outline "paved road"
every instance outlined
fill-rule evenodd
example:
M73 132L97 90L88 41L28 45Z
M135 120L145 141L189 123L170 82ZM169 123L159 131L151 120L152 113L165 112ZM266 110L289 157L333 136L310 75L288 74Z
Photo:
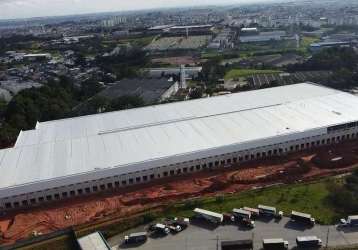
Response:
M138 246L127 247L119 246L124 234L109 239L109 244L115 249L163 250L219 250L218 246L222 240L254 239L254 249L260 249L262 246L262 238L283 238L289 241L290 249L296 246L295 242L296 236L303 236L314 235L322 239L324 247L327 243L327 232L328 234L328 246L338 246L350 244L358 244L358 229L345 228L344 230L337 230L335 226L325 226L317 225L312 228L307 228L297 225L296 223L290 222L288 218L284 218L278 222L272 220L268 221L256 220L256 225L255 229L251 230L232 225L226 225L213 228L208 224L192 224L184 231L175 235L170 235L160 238L149 238L145 244ZM140 227L125 233L126 234L133 232L143 231L145 227Z

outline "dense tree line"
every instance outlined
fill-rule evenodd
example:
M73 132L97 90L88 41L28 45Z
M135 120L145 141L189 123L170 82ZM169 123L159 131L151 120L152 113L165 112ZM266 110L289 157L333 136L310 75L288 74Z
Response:
M333 75L328 78L321 79L321 83L326 85L332 87L339 89L348 89L355 86L358 86L358 56L354 49L346 47L348 48L333 48L325 49L313 55L311 59L303 63L290 65L286 68L290 72L303 71L326 70L332 71Z
M96 58L96 65L99 65L103 71L112 73L116 75L118 79L128 78L137 76L139 69L144 67L149 62L145 52L138 48L122 48L118 54L114 55L106 56L107 57L100 56Z

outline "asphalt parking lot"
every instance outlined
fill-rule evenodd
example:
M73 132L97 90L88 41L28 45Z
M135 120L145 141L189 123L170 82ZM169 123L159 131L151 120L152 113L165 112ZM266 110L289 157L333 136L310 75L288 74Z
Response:
M213 227L208 223L202 222L199 224L192 224L185 230L177 234L171 234L167 236L158 238L149 238L147 242L141 245L131 246L121 246L121 241L125 234L133 232L143 231L145 227L140 227L109 239L109 243L112 249L119 249L164 250L168 249L175 250L219 250L220 241L246 239L254 239L254 249L262 249L262 239L267 238L282 238L288 241L290 250L296 246L295 240L297 236L303 236L314 235L322 239L323 246L327 245L328 238L328 246L340 246L345 245L358 244L358 228L347 228L337 229L336 226L325 226L317 225L312 228L302 226L290 221L289 218L284 218L280 221L270 220L265 221L261 220L255 220L256 227L253 229L242 228L235 225L224 225L217 227Z

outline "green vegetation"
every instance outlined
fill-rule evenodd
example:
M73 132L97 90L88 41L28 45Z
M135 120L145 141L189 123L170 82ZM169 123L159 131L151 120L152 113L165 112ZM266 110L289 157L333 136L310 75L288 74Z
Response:
M278 186L264 189L249 191L237 194L224 196L206 198L187 201L183 203L174 205L165 212L165 216L193 216L192 209L198 207L214 211L223 212L229 212L234 208L246 206L257 207L258 204L272 205L283 211L287 215L293 210L301 211L310 213L316 218L319 223L326 224L336 223L338 219L344 215L336 211L334 205L329 202L328 198L330 193L328 183L332 183L332 179L325 180L308 184L298 184L287 186Z
M242 77L247 77L251 75L260 74L279 73L283 71L275 70L266 70L248 69L232 69L225 74L225 79L232 79Z
M349 214L358 212L358 170L355 170L352 175L347 177L344 184L331 183L329 187L330 193L329 198L331 202L337 209L343 213Z
M317 53L313 55L311 59L303 63L299 64L290 65L286 68L289 72L304 71L327 70L334 72L329 78L321 80L321 83L334 88L341 89L349 89L353 87L357 87L358 77L358 73L356 69L358 65L358 55L353 48L331 48L327 49L324 49Z
M300 44L300 48L298 50L304 54L307 55L309 54L310 43L311 44L319 41L319 38L306 36L303 36L301 39Z

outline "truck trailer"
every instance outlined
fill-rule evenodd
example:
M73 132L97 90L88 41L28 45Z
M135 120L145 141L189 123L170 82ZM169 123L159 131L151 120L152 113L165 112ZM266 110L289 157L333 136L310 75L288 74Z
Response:
M322 240L318 238L315 236L298 236L296 239L297 246L300 248L318 248L322 246Z
M147 233L145 232L139 232L137 233L133 233L127 236L125 236L124 240L125 244L133 244L144 243L147 239Z
M358 215L350 215L352 216L348 216L347 219L341 219L340 221L340 225L343 226L350 226L355 227L353 226L358 226Z
M251 212L243 209L238 209L234 208L232 212L234 213L232 214L236 217L234 218L241 219L245 218L247 219L251 219Z
M251 240L238 240L234 241L222 241L221 244L221 250L252 250L253 248L253 241Z
M315 219L309 214L299 212L295 211L292 211L291 214L291 220L296 221L294 222L299 222L307 224L313 226L315 225Z
M253 218L257 218L259 215L259 209L247 207L244 207L241 209L251 212L251 217Z
M286 241L282 239L264 239L263 242L263 249L266 250L283 250L288 249L288 241Z
M219 224L223 222L223 214L218 213L202 209L198 208L196 208L195 207L194 212L196 216L196 217L206 219L206 220L215 224Z
M272 216L276 218L282 218L283 214L282 210L277 212L276 208L274 207L263 205L258 205L259 214L261 215L268 216Z

